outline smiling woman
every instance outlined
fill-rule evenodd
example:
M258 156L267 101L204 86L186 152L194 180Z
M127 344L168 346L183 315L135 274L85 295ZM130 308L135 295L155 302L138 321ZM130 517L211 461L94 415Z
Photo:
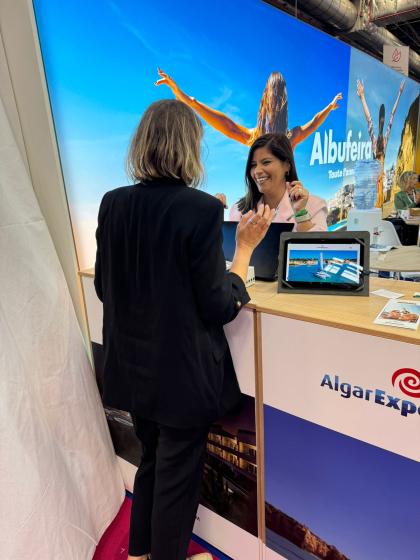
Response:
M274 222L280 222L290 221L295 224L294 231L325 231L327 227L326 219L327 209L325 201L318 197L311 195L298 179L291 143L285 134L266 134L258 138L251 147L247 160L245 176L247 188L246 195L233 205L230 211L230 220L237 221L241 219L241 215L251 210L257 210L259 206L267 204L270 208L275 210Z

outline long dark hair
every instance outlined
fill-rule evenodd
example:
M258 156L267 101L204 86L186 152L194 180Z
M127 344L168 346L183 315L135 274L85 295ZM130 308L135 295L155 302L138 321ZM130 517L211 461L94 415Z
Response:
M385 108L384 104L381 104L379 111L378 138L377 136L376 151L375 157L377 160L380 156L384 155L384 143L383 132L385 117Z
M253 141L260 136L267 133L282 133L287 134L288 130L288 105L286 83L282 74L276 71L271 73L266 83L261 99L257 117L257 121L252 140Z
M261 195L255 182L251 176L251 166L254 156L255 150L264 147L270 151L273 156L282 161L290 163L290 169L287 176L287 181L296 181L298 178L291 143L285 134L278 134L273 133L269 134L264 134L255 140L250 149L246 165L245 174L245 180L247 188L247 192L245 196L238 201L237 205L240 212L245 213L252 209L256 210L258 201Z

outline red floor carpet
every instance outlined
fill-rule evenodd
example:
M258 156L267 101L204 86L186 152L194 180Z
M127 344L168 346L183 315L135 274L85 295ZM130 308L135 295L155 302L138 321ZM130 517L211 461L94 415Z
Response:
M131 500L126 498L119 512L114 520L104 534L97 547L93 560L126 560L128 552L129 525L131 506ZM197 543L191 541L188 552L189 555L195 554L208 551ZM214 560L219 560L216 556L212 556Z

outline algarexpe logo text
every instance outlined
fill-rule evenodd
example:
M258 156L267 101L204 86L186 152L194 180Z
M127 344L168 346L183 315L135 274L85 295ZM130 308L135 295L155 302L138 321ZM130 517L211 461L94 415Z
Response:
M338 375L325 374L321 382L321 387L327 388L338 393L341 397L346 399L353 398L362 399L371 403L386 407L398 411L401 416L405 417L418 413L420 416L420 407L411 401L403 399L389 394L385 391L380 389L366 389L358 385L353 385L350 383L341 381ZM412 383L410 387L412 394L416 398L420 398L420 390L415 396ZM395 382L395 376L401 375L403 370L399 370L394 373L393 380ZM411 372L416 370L409 370ZM420 385L420 378L418 382ZM407 372L406 368L404 371Z

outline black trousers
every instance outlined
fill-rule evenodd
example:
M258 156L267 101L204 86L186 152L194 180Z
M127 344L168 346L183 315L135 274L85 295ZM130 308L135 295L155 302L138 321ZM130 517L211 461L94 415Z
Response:
M129 554L135 556L151 553L154 560L185 560L189 541L191 536L199 501L206 445L209 428L178 429L165 426L144 419L133 417L136 434L143 446L143 458L135 478L130 527Z

